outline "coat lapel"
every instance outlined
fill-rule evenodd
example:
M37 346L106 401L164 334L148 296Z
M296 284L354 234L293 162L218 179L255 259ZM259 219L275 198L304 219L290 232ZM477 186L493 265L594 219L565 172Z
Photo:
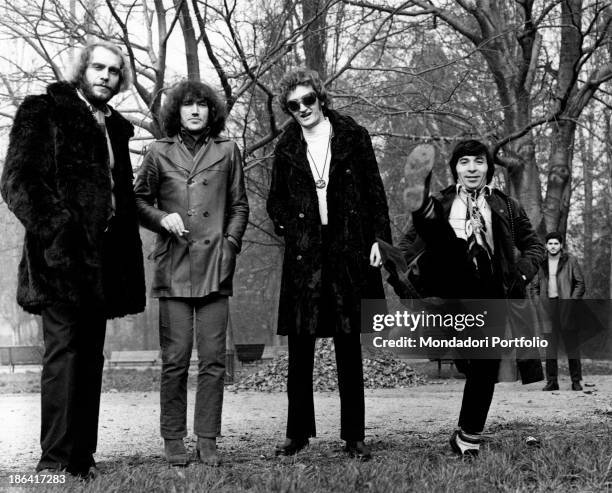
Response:
M172 143L168 150L167 157L170 163L184 171L188 176L191 171L193 159L186 147L182 143L178 135L173 136L160 139L160 142L168 142Z
M354 126L348 124L344 121L340 122L340 115L334 111L328 111L326 116L329 118L333 132L331 144L330 179L338 167L339 163L343 162L352 149L352 146L355 144L354 139L355 135Z
M312 176L306 153L306 144L302 134L300 126L294 120L287 128L280 141L276 152L283 155L284 157L283 161L287 163L300 171Z
M63 82L50 84L47 89L49 94L57 103L58 107L62 108L62 113L57 119L70 135L80 135L84 140L89 139L100 142L105 138L103 132L86 104L78 96L74 87L67 83Z
M444 218L448 220L453 202L455 198L456 194L455 189L455 185L449 187L439 192L441 196L439 199L439 201L442 206Z
M203 145L193 158L194 163L189 176L192 177L215 165L225 157L220 147L221 147L214 138L210 138L204 146Z

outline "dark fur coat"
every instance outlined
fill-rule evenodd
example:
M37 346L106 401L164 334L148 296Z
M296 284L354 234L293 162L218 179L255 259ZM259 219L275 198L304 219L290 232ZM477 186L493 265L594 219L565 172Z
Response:
M359 331L361 299L385 299L380 270L369 266L370 249L377 237L390 242L391 236L386 197L368 132L351 118L330 110L327 114L333 128L329 182L327 194L329 242L329 258L324 260L330 265L331 289L336 303L328 303L336 311L325 317L325 327L319 327L322 265L321 250L321 223L314 181L307 159L306 146L300 126L295 122L291 123L276 145L267 210L274 224L276 233L284 237L285 243L279 309L278 334L303 333L326 335Z
M26 230L22 257L19 267L17 301L25 310L36 314L50 304L65 303L92 307L102 310L110 318L143 311L145 303L142 247L137 224L128 142L133 133L133 126L113 109L106 121L115 159L113 176L116 205L115 216L109 225L111 205L111 180L106 139L90 111L70 84L55 83L48 86L46 94L27 97L18 109L10 136L10 141L1 181L1 192L9 208L23 224Z

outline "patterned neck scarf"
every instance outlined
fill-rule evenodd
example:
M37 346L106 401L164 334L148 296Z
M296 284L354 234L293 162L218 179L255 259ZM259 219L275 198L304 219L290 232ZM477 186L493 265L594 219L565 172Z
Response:
M465 228L468 246L468 259L472 262L479 273L492 275L492 250L487 241L487 228L486 223L480 208L485 201L485 197L489 195L490 191L489 187L484 187L474 190L469 190L459 184L458 191L460 198L466 203L466 215Z

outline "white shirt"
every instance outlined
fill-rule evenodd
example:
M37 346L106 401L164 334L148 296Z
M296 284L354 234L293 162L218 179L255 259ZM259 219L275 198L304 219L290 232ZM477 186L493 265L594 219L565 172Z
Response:
M548 298L555 298L559 296L558 292L557 277L557 272L559 260L559 254L554 257L548 256L548 269L549 273L548 282Z
M307 145L307 157L315 184L320 179L325 180L325 187L321 188L316 188L321 224L328 225L327 192L327 188L329 180L329 171L331 159L331 141L330 143L332 128L329 119L325 118L315 126L311 128L301 128Z

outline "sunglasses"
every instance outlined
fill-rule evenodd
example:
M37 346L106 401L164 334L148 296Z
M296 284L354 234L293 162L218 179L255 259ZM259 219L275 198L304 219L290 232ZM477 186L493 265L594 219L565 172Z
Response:
M298 99L293 100L289 100L286 102L286 106L289 111L294 112L299 111L301 104L307 107L314 105L317 100L317 95L313 92L311 92Z

